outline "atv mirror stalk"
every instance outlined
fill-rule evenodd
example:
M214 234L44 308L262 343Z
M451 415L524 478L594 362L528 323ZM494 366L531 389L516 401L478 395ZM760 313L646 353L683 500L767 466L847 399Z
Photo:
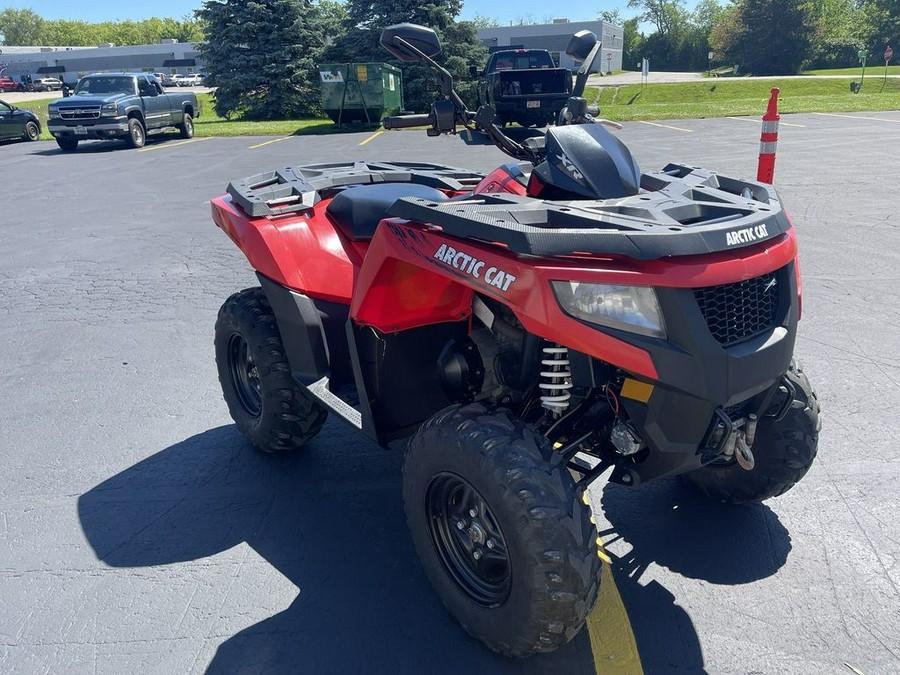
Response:
M456 107L456 115L464 125L467 121L468 116L465 104L453 88L453 77L448 70L411 42L397 34L398 29L403 29L404 33L412 27L419 28L432 34L437 44L437 37L432 30L413 24L401 24L385 28L381 35L381 45L395 56L405 61L423 61L436 71L441 84L441 94ZM435 55L441 52L439 44L436 51L432 50Z
M602 49L602 42L596 40L596 36L588 31L580 31L572 37L566 54L576 57L583 53L583 48L590 43L591 38L593 38L593 46L585 57L581 66L577 72L573 89L572 96L579 97L583 95L590 72L596 60Z

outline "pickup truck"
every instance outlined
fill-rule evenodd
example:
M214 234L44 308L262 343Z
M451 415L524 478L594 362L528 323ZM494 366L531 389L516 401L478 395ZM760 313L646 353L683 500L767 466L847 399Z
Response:
M572 91L572 76L568 69L556 67L548 50L535 49L496 50L490 57L480 79L478 89L479 105L493 105L501 124L516 122L524 126L540 126L555 121L558 114L565 105Z
M124 139L130 148L138 148L144 145L148 134L174 129L179 131L182 138L191 138L194 133L193 120L201 114L196 95L190 92L165 93L159 81L153 75L126 73L89 74L78 81L72 96L52 101L48 107L48 128L63 152L74 152L81 140L96 139Z

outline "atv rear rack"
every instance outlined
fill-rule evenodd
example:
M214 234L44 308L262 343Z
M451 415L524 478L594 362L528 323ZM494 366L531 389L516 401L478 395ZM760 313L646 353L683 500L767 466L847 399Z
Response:
M321 198L320 192L352 185L395 182L420 184L443 190L462 191L473 187L484 178L483 174L438 164L410 162L356 162L318 164L296 167L286 167L266 172L229 183L227 190L237 206L252 217L275 216L309 211Z

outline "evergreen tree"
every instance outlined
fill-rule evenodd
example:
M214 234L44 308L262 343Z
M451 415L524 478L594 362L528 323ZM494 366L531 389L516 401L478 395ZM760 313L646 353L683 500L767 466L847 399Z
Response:
M406 22L420 24L435 30L441 39L442 53L435 59L453 75L455 88L469 107L475 106L475 83L468 74L468 65L483 65L486 59L486 51L477 40L475 23L454 21L463 6L461 0L432 0L424 2L413 0L347 0L346 7L349 17L345 24L347 31L328 48L325 59L330 62L387 62L397 66L403 71L404 99L406 109L426 113L438 95L437 82L432 71L425 66L392 60L388 52L379 43L381 31L387 26Z
M223 117L240 116L249 119L278 119L313 113L318 108L318 83L316 77L316 64L320 62L326 36L318 11L309 0L207 0L196 15L205 22L208 41L199 45L200 52L207 65L207 82L217 88L215 95L215 111Z

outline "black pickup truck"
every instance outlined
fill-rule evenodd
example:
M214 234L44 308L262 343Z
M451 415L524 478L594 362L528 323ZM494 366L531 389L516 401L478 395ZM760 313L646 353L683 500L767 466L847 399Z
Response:
M193 120L201 114L196 96L191 92L166 93L157 79L153 75L126 73L89 74L78 81L72 96L52 101L48 107L48 129L64 152L74 152L80 140L97 139L124 139L130 147L137 148L144 146L147 135L170 129L177 129L183 138L191 138L194 133Z
M559 112L565 105L572 90L572 76L568 69L556 67L548 51L537 49L498 50L491 55L481 76L478 89L479 105L493 105L502 124L516 122L524 126L540 126L555 121Z

